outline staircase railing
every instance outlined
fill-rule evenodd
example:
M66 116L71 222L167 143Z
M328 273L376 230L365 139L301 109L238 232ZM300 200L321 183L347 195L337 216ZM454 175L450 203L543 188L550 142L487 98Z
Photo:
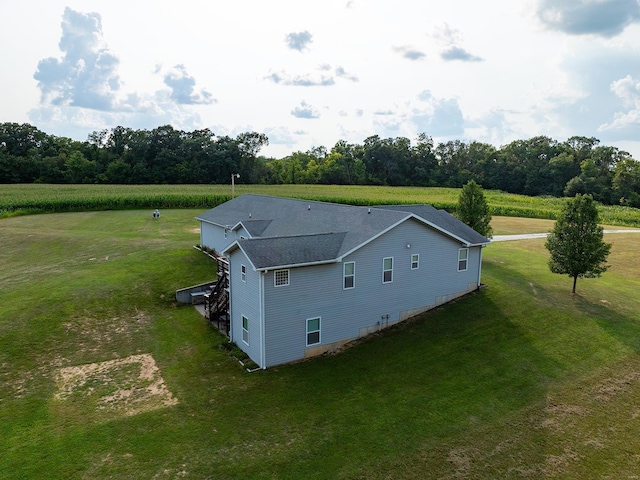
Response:
M229 266L227 261L222 257L217 257L218 271L218 279L212 291L208 296L206 308L208 320L216 322L219 330L228 335L230 326L229 311Z

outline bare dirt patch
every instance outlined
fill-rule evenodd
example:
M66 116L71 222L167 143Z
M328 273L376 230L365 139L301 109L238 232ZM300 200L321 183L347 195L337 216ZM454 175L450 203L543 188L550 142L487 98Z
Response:
M145 331L151 322L150 317L143 311L136 311L135 315L122 317L118 316L114 316L110 318L102 318L89 316L72 318L63 325L67 333L73 336L77 352L93 354L98 354L102 352L107 348L115 347L122 344L123 340L129 339L136 335Z
M166 386L153 357L149 354L141 354L119 359L96 363L62 368L57 371L56 381L58 390L54 398L63 404L77 404L87 406L96 413L112 417L129 416L144 412L174 405L178 403Z

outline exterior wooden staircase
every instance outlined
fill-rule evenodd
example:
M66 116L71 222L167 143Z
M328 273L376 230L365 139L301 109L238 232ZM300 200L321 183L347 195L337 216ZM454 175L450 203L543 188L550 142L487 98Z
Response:
M229 301L229 266L228 262L224 257L216 256L217 266L217 281L211 292L204 295L205 307L205 317L224 334L229 336L230 328Z

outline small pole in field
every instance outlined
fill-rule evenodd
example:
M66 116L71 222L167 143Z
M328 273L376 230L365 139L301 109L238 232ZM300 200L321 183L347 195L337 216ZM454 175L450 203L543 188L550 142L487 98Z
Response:
M239 178L240 177L239 173L234 173L236 174L231 174L232 192L232 198L234 198L235 194L235 178Z

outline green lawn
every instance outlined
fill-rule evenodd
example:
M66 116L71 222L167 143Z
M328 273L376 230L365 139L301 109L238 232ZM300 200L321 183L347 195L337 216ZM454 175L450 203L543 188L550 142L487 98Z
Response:
M612 235L611 270L598 279L578 280L578 295L570 295L571 279L549 273L543 240L497 243L484 249L483 290L372 337L342 353L249 374L219 346L225 340L190 307L174 304L175 289L212 279L214 267L209 259L191 247L199 242L194 216L203 210L165 210L155 222L148 211L135 210L23 216L0 221L0 479L78 478L311 479L522 478L632 478L640 473L640 297L639 235ZM140 363L116 363L142 357L154 360L157 377L142 380ZM519 223L498 220L494 234L516 233Z

